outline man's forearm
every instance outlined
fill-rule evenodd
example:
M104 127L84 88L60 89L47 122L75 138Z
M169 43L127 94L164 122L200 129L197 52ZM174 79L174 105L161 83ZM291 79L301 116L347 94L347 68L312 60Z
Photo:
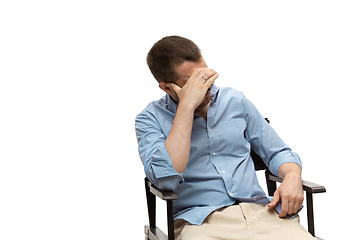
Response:
M172 163L176 171L179 173L183 172L186 168L189 159L190 151L191 133L193 124L194 110L188 107L179 104L173 123L171 130L168 137L165 142L165 146L172 161Z
M298 164L289 162L290 163L285 163L280 166L278 170L279 177L283 178L283 179L287 176L293 175L297 175L297 176L301 177L302 171L301 167Z

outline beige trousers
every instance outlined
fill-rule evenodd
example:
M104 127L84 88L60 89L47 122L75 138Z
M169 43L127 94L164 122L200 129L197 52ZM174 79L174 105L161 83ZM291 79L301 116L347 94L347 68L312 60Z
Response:
M239 205L235 205L223 208L212 213L204 220L203 224L199 226L191 224L183 220L175 220L175 239L178 240L260 240L315 240L315 238L310 234L299 224L299 215L292 220L280 218L274 209L269 209L266 205L251 203L240 203Z

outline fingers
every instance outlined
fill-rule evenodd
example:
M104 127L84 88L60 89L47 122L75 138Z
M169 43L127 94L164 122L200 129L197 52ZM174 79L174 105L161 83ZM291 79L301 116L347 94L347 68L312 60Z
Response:
M287 214L292 214L297 213L297 211L301 208L302 204L299 205L299 203L288 201L282 201L282 206L281 211L279 215L279 217L286 217Z
M303 202L302 198L299 202L298 201L296 205L295 203L295 207L294 211L296 212L300 210L302 206Z
M206 77L205 72L207 68L203 67L205 68L199 68L195 70L192 74L189 79L190 81L193 80L202 80L203 82L203 78L207 79L207 75Z
M199 68L195 70L190 78L194 79L195 80L199 80L204 81L205 79L206 83L210 78L214 77L214 76L217 72L214 70L209 68L205 68L205 67L203 68Z
M273 199L271 201L267 206L270 208L272 208L276 206L280 199L279 192L277 191L279 190L275 191Z
M298 208L297 210L296 207L297 203L295 202L289 202L288 207L288 214L292 214L297 212Z
M214 70L209 68L206 68L202 70L203 77L208 81L209 80L217 74L218 73Z
M287 201L282 201L282 205L280 215L279 213L279 217L284 217L288 214L289 202Z
M217 72L213 75L204 83L207 88L214 84L214 81L218 78L219 74Z
M203 88L204 93L213 85L215 80L218 78L219 74L215 71L211 69L207 68L203 67L205 68L199 68L195 70L188 80L185 85L193 86L198 85L202 90ZM179 89L173 89L177 92L177 94Z
M219 74L215 71L211 69L207 68L201 68L199 73L197 77L199 80L200 78L202 82L203 80L204 86L207 90L211 85L213 85L215 80L218 78Z

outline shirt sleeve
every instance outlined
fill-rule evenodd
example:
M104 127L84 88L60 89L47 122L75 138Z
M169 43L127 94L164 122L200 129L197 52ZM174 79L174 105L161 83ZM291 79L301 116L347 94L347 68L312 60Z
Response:
M252 150L262 158L264 162L272 173L278 176L278 170L282 164L290 162L296 163L302 168L302 164L299 156L294 152L290 149L288 145L284 143L274 130L266 121L253 104L249 100L244 97L242 102L246 115L247 127L245 132L245 136L250 143Z
M165 144L166 137L163 133L159 124L153 115L149 114L141 114L136 117L135 124L136 135L138 142L138 148L139 154L144 166L144 170L146 175L148 179L158 187L165 190L174 191L182 177L173 167L172 162L168 153L166 149Z

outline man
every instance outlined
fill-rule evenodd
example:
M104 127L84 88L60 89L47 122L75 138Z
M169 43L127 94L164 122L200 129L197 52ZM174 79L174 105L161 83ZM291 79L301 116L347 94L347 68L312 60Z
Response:
M301 159L280 138L251 103L242 93L230 88L219 88L213 85L219 74L207 66L197 45L190 40L177 36L168 36L154 44L147 56L147 63L153 75L166 95L159 100L151 103L137 116L135 125L140 157L141 157L146 175L159 188L175 191L179 198L174 203L175 233L176 239L186 240L199 239L303 239L314 239L299 223L298 216L291 220L285 216L295 215L302 206L303 194L301 175ZM259 186L250 153L251 149L260 156L273 174L280 176L283 180L271 201ZM279 214L274 209L277 205Z

